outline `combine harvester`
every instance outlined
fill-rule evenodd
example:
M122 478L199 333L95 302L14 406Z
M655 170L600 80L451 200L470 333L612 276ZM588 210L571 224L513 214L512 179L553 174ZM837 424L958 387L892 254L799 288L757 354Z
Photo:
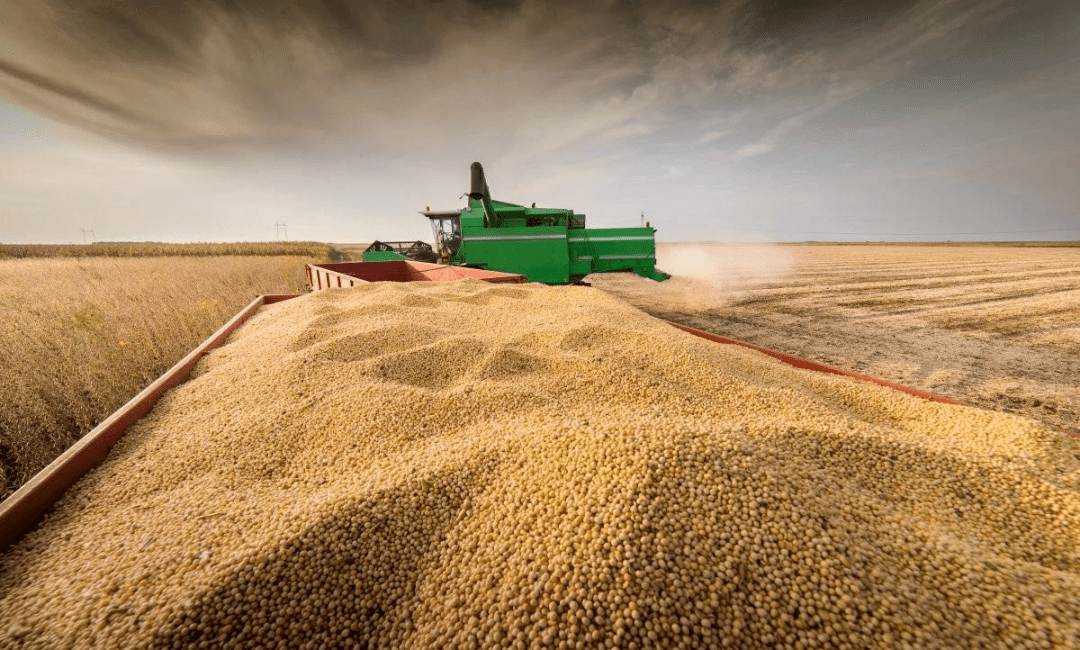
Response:
M364 254L364 262L306 265L310 291L352 287L372 282L455 281L463 278L495 283L539 282L549 284L579 283L590 273L631 272L660 282L670 277L655 268L655 231L652 227L612 229L585 229L585 216L566 209L527 207L491 200L481 164L473 163L468 207L459 211L423 212L430 220L435 234L435 249L422 242L374 243ZM0 552L16 541L41 520L70 487L86 473L104 461L111 448L127 428L146 415L165 392L185 381L197 362L207 352L225 343L230 334L263 306L297 297L292 295L259 296L177 364L95 428L0 505ZM959 402L673 323L669 323L685 332L717 343L740 345L763 353L798 368L848 376L938 402L955 404Z
M431 221L435 244L434 250L422 242L375 242L363 253L364 262L409 260L500 271L524 275L527 281L554 285L580 283L586 276L594 273L629 272L658 281L666 280L671 276L656 270L655 229L648 226L635 228L589 229L585 227L586 216L569 209L528 207L492 199L481 163L475 162L471 165L467 208L461 210L420 212Z

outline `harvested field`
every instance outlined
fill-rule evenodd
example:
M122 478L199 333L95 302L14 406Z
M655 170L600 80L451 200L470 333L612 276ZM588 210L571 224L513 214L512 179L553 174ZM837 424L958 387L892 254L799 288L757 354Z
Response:
M221 257L33 259L0 261L0 411L0 498L6 497L97 424L161 374L260 293L299 293L305 291L304 257Z
M493 648L516 647L1077 648L1080 639L1080 442L1021 416L932 403L858 381L795 369L744 348L714 344L682 333L592 288L513 286L461 283L377 284L322 292L264 308L122 439L106 463L73 488L48 520L0 559L0 647L298 647Z
M659 268L680 271L684 275L660 285L632 276L593 276L593 284L657 316L744 341L911 386L984 407L1023 414L1062 428L1080 429L1080 253L1080 247L994 245L761 245L659 244Z

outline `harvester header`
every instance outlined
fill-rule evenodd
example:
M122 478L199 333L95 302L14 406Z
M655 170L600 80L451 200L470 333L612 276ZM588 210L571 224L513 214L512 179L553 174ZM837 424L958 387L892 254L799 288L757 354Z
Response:
M670 277L655 268L655 229L648 227L597 229L585 229L585 216L570 209L528 207L492 199L481 163L475 162L471 165L467 207L459 210L420 212L431 221L435 242L435 253L440 263L522 274L530 281L551 284L579 283L588 274L608 272L631 272L660 282ZM407 253L399 254L374 245L364 253L364 261L373 261L409 257Z

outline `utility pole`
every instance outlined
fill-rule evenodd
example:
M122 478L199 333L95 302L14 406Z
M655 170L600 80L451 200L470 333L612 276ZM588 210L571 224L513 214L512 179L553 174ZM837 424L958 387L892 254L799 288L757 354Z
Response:
M287 223L283 222L275 222L276 236L278 241L282 241L282 234L284 234L284 238L287 242L288 238L287 231Z

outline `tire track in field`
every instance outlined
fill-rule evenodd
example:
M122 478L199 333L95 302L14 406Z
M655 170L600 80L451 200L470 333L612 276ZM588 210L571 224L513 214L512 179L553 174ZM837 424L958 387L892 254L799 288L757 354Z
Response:
M901 279L886 277L864 282L799 283L797 279L785 285L777 285L766 287L748 287L744 290L745 300L759 300L774 296L778 299L787 299L795 297L840 298L851 295L892 293L905 290L950 289L958 290L1021 283L1033 283L1050 280L1061 280L1065 282L1080 282L1080 266L1064 270L1029 273L963 275L944 276L930 274Z

